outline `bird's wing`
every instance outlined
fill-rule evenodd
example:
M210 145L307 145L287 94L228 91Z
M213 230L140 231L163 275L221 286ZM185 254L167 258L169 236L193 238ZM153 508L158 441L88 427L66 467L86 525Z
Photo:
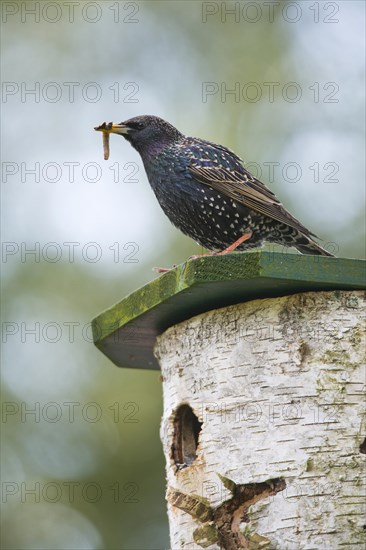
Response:
M220 146L215 146L216 153L223 152L223 162L221 163L220 154L214 155L217 156L216 165L212 158L201 159L196 163L192 158L188 168L194 180L207 185L237 202L262 214L292 227L308 236L316 236L303 226L300 221L291 215L283 206L277 198L261 181L257 179L248 172L243 165L240 159L230 151ZM228 154L230 154L232 162L232 168L225 167L224 164L227 164Z

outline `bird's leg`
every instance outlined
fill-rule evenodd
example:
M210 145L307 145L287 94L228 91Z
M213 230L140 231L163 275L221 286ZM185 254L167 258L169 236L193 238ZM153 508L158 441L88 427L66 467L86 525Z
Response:
M208 254L196 255L192 256L188 259L196 259L204 257L208 257L216 255L224 255L229 253L233 251L244 242L252 237L252 232L247 232L249 233L245 233L238 239L228 247L222 251L216 252L206 253Z
M252 232L247 232L249 233L245 233L238 239L224 250L219 252L215 252L212 254L219 255L224 255L233 251L245 241L250 239L252 235Z

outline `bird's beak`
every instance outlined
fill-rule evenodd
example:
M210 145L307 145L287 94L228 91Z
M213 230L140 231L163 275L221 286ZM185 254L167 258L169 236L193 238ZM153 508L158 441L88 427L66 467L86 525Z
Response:
M97 131L99 131L124 135L128 133L130 129L127 125L123 123L118 123L120 124L109 122L111 123L104 123L94 128Z

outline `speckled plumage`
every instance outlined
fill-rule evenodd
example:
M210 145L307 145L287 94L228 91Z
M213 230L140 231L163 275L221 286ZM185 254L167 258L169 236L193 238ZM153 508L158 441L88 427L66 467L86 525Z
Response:
M151 186L163 210L174 225L201 245L211 251L222 251L231 245L245 233L253 233L249 239L238 246L236 250L245 250L261 246L265 241L287 246L295 246L301 253L332 256L312 239L316 236L307 229L285 209L273 193L261 182L252 176L245 168L240 158L227 148L202 139L186 137L170 124L157 117L151 116L139 116L115 126L115 133L121 133L140 154Z

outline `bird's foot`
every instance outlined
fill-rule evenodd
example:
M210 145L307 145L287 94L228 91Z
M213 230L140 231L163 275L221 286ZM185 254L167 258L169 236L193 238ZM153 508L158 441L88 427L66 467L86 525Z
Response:
M248 232L243 234L242 236L229 246L225 249L221 251L217 251L209 253L197 255L190 256L188 260L193 260L205 257L209 257L217 255L225 255L233 251L244 242L252 237L252 232ZM172 268L166 268L154 267L153 270L158 273L163 273L168 272L172 269L176 267L175 263Z
M191 260L193 260L205 257L209 257L217 253L215 252L211 252L213 253L202 254L190 256L188 259Z
M157 273L164 273L169 272L176 267L177 267L177 264L172 264L174 265L170 268L158 267L153 267L152 270L153 271Z

